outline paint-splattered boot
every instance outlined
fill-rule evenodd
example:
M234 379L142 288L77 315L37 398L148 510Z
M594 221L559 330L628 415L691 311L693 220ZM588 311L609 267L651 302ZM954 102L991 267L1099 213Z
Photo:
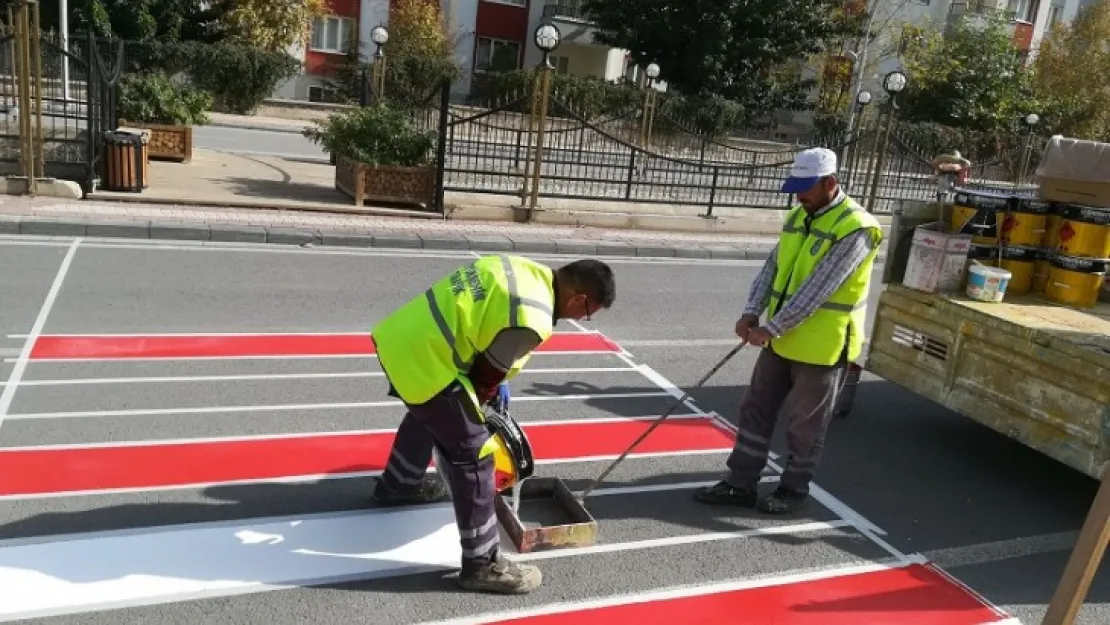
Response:
M426 476L422 481L413 491L404 493L396 493L387 488L382 480L378 480L372 495L374 501L383 506L396 506L435 503L447 499L449 495L449 491L441 479L436 476Z
M526 594L538 588L542 583L542 574L536 566L518 564L500 557L488 565L471 568L465 565L458 578L458 585L464 589L472 591L497 593L502 594Z

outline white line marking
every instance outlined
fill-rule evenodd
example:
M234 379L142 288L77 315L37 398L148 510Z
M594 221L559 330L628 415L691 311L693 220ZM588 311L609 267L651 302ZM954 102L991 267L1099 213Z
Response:
M328 372L324 373L257 374L194 376L148 376L132 377L26 380L20 381L20 386L45 386L158 383L219 382L318 379L369 378L385 377L383 372ZM631 372L635 370L627 367L597 367L593 368L552 368L523 370L520 375L599 373Z
M445 620L424 622L417 625L485 625L489 623L539 616L559 614L614 606L672 600L773 586L781 586L812 581L872 573L903 568L911 564L906 562L890 563L877 562L864 564L824 568L808 572L761 577L743 580L676 587L653 591L634 593L624 593L598 599L555 603L539 607L493 612Z
M37 315L30 332L24 343L23 350L17 359L0 396L0 425L2 425L8 413L16 391L29 361L29 356L38 335L40 335L77 250L81 242L81 238L76 238L70 245L61 263L46 297Z
M172 602L188 598L233 596L301 586L397 576L419 572L457 569L461 554L453 508L448 504L391 510L377 510L181 525L62 536L43 540L0 543L0 620L10 620ZM808 523L737 532L702 534L592 546L588 548L515 556L519 559L553 559L578 555L826 530L837 524Z
M328 248L320 247L308 248L277 246L272 244L226 243L205 242L205 245L192 245L155 241L118 242L114 239L104 238L85 238L82 246L94 249L125 249L155 251L189 251L212 252L263 253L317 255L397 257L406 258L427 258L461 260L473 258L473 252L452 252L444 250L403 250L340 248ZM765 262L761 260L705 259L666 257L615 256L605 256L605 262L612 264L681 265L701 265L739 267L760 267ZM569 258L582 256L574 254L548 254L530 254L529 258L540 261L564 262ZM62 246L66 243L46 241L38 242L0 239L0 244ZM498 253L491 251L478 254L493 254ZM691 241L699 244L704 241Z
M886 533L875 524L815 483L810 486L811 495L820 503L843 519L848 520L867 538L896 558L907 559L906 555L881 538ZM686 395L678 386L646 364L639 364L639 368L642 373L660 387L668 391L676 400ZM719 415L715 414L715 421L723 428L735 434L737 430L734 425ZM775 463L776 454L769 453L768 467L781 474L783 469ZM623 345L620 357L631 366L637 366ZM688 408L695 411L700 411L691 397L683 403Z
M170 408L153 408L91 411L24 413L9 414L7 418L13 420L35 420L77 418L91 418L196 414L230 413L280 411L306 411L404 406L403 402L396 399L370 402L347 402L304 404L220 406ZM525 395L512 397L515 402L579 401L646 398L664 396L664 392L639 392L635 393L588 394L543 396L539 395Z
M168 357L105 357L36 359L32 361L37 365L53 363L124 362L180 362L203 361L227 361L234 360L239 361L262 360L306 360L351 359L365 358L369 360L377 360L377 354L348 354L298 355L280 355L212 356ZM570 351L547 351L534 353L532 357L589 356L595 355L606 356L615 356L616 352L605 350L574 350ZM5 359L5 362L14 362L16 359Z

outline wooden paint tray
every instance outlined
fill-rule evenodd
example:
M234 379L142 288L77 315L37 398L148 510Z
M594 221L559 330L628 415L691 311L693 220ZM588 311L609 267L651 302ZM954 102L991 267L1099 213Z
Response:
M523 482L520 488L519 518L514 512L512 505L502 493L496 496L496 511L498 519L520 553L587 546L594 543L597 533L597 523L592 516L576 498L563 481L557 478L530 478Z

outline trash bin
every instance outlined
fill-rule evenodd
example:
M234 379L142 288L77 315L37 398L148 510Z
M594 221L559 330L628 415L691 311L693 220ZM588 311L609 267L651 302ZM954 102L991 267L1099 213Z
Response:
M146 148L142 135L125 132L107 132L104 137L105 147L104 151L105 173L102 188L107 191L128 192L141 192L147 185L147 169Z
M837 397L837 402L834 411L833 416L838 419L848 417L851 413L852 407L856 390L862 373L863 367L853 362L849 363L844 382Z

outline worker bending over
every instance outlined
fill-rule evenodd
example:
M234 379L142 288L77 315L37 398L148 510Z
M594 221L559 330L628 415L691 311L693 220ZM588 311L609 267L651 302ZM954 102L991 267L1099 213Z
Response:
M511 563L500 556L493 454L495 440L487 426L483 408L502 391L508 397L502 383L518 374L535 348L551 336L559 319L582 319L611 306L616 295L612 268L598 260L576 260L556 270L522 257L487 255L450 273L377 324L371 332L380 364L390 384L389 395L401 399L407 407L386 467L374 490L374 499L385 505L424 503L442 500L447 493L439 479L425 476L436 448L444 462L436 464L448 483L461 538L462 560L459 585L467 590L513 593L527 593L542 584L538 568Z
M789 513L805 501L824 446L825 436L849 362L859 357L863 346L867 299L875 260L882 240L882 230L877 220L843 192L838 183L836 154L822 147L799 152L781 192L795 194L800 204L788 213L778 243L752 285L744 312L734 331L750 344L761 347L748 391L740 405L737 440L727 461L728 475L723 481L695 492L695 499L708 503L754 506L767 513ZM788 423L788 455L778 488L761 500L757 490L781 408ZM767 323L760 325L760 315L767 311Z

